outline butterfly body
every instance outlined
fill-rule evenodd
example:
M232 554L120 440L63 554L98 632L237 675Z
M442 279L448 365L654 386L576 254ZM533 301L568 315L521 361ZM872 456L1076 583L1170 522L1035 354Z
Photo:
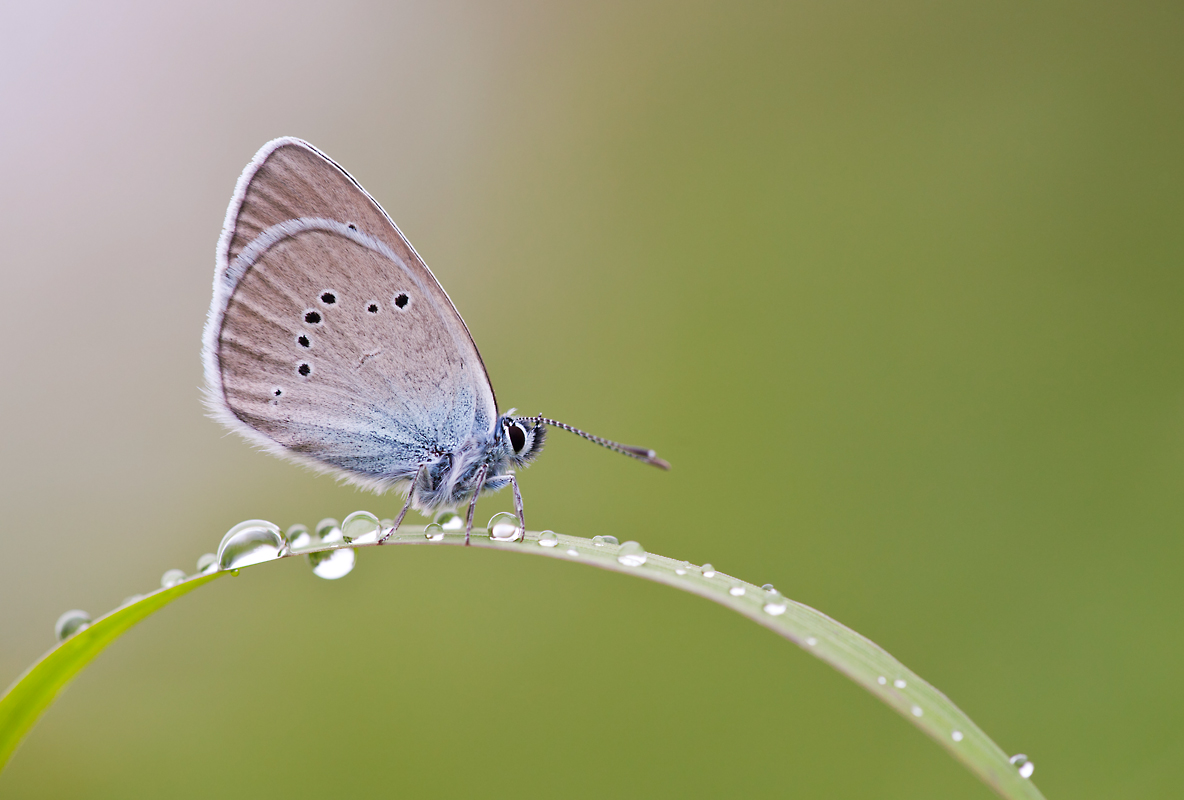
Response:
M305 141L285 137L266 144L244 170L229 207L218 247L213 296L203 341L207 403L214 417L266 450L375 491L405 485L409 506L426 512L470 502L470 523L476 495L513 484L520 519L523 512L513 472L536 458L544 444L545 424L556 424L645 461L665 465L650 452L601 440L542 417L520 418L499 414L494 393L479 353L459 313L429 269L381 207L345 170Z

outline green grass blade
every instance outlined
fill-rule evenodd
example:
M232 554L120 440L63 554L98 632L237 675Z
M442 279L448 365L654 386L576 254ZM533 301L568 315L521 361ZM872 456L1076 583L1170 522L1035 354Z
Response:
M769 594L761 588L720 572L705 576L698 566L647 553L640 564L636 553L631 561L618 545L559 534L553 546L540 545L539 533L529 532L517 542L494 540L478 529L471 540L474 546L550 557L640 577L693 593L736 611L780 635L848 676L938 743L1001 796L1013 800L1039 800L1043 797L1032 781L1022 778L1008 756L964 713L945 696L873 642L811 607ZM111 612L51 650L0 697L0 770L17 745L65 684L108 644L140 620L177 598L226 572L192 578ZM427 542L421 527L406 527L389 538L386 545L463 545L464 533L447 532L442 541ZM771 598L785 609L776 615L765 609Z
M19 743L70 680L78 673L109 644L141 620L183 595L225 573L216 573L191 578L171 587L153 592L134 602L123 606L93 621L89 626L63 641L48 652L13 683L0 699L0 770L4 767Z

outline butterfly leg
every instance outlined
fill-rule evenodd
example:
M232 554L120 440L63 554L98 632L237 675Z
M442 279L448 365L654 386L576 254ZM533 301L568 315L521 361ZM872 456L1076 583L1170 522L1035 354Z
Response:
M521 526L523 539L525 539L526 528L524 518L524 509L521 494L515 476L510 473L509 478L512 487L514 503L520 526Z
M398 530L411 504L415 488L426 465L420 465L411 483L408 493L408 497L406 502L390 530L378 540L377 544L384 544L391 535Z
M470 503L467 515L466 525L465 542L466 547L470 544L470 540L473 520L476 504L484 485L488 469L488 464L482 464L478 472L473 497Z

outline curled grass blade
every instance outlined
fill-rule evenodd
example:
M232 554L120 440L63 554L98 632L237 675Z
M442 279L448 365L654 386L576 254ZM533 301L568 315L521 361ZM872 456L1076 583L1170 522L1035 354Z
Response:
M173 586L155 591L134 602L126 604L93 621L89 626L66 639L48 652L13 683L0 699L0 770L5 765L20 742L69 681L77 674L109 644L137 623L179 597L226 573L214 573L191 578Z
M625 573L693 593L736 611L782 636L849 677L923 731L1003 798L1037 800L1043 797L1034 784L1023 777L1001 749L947 697L870 640L816 610L718 571L704 573L698 566L611 543L564 535L549 535L547 544L540 544L540 533L528 532L519 541L495 541L484 531L475 529L471 544L476 547L534 554ZM134 624L180 596L226 573L220 572L191 578L114 610L55 647L21 676L0 699L0 770L16 746L65 685L108 644ZM389 537L384 545L463 545L464 533L446 532L442 540L427 541L422 527L406 527ZM375 544L336 545L302 551L298 554L349 547L379 547Z

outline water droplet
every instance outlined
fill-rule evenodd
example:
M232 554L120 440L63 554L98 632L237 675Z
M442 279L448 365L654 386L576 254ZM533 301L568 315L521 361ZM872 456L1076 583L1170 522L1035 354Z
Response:
M700 569L700 571L703 577L708 579L712 578L716 575L716 571L710 563L704 563Z
M138 594L134 594L125 598L120 605L125 606L133 604L143 599L144 595Z
M331 550L308 553L307 558L314 574L322 579L333 580L346 576L355 567L356 555L353 548L342 548Z
M377 542L381 529L381 524L376 516L366 511L359 510L352 513L345 518L341 525L342 534L345 541L360 544Z
M817 645L818 639L814 637L807 637L806 642L807 645L812 647Z
M887 681L886 677L880 675L877 679L878 684L882 685L886 685Z
M62 641L89 626L92 620L89 614L83 610L74 609L63 613L55 623L55 635L58 641Z
M902 679L896 679L894 682L894 686L899 689L903 689L906 688L906 681Z
M762 585L762 589L767 592L772 592L776 590L772 583Z
M437 514L434 520L435 523L440 525L443 530L448 531L462 530L465 525L465 520L457 511L445 510Z
M911 709L911 713L916 717L920 717L923 715L923 711L921 707L914 704Z
M1034 771L1034 763L1030 761L1025 754L1017 754L1012 756L1009 760L1011 764L1018 766L1019 776L1026 779L1030 777Z
M217 556L212 553L206 553L199 557L196 564L197 569L197 573L201 574L216 571L217 567Z
M218 550L218 563L221 569L233 570L278 558L284 544L278 527L272 523L262 520L249 520L240 523L229 530L220 543Z
M313 544L313 538L307 527L301 524L293 524L287 531L286 538L291 551L296 552L310 548ZM335 519L332 526L336 526Z
M573 557L578 557L579 553L576 549L572 548L566 549L566 554Z
M595 546L602 547L610 545L615 546L620 544L615 536L607 535L599 535L593 537L592 541Z
M778 591L770 586L766 591L766 595L764 599L763 610L767 613L773 616L778 616L784 613L787 609L787 601Z
M179 569L171 569L162 574L161 583L162 588L169 588L180 583L186 579L186 575L184 571Z
M519 525L518 518L513 514L506 512L499 512L492 517L487 524L487 528L491 540L507 542L517 541L523 535L524 531Z
M428 541L437 542L444 540L445 532L443 528L440 524L434 522L426 525L424 532L425 537Z
M543 547L554 547L558 545L558 535L549 530L541 532L538 540L538 544Z
M951 732L951 737L954 742L959 742L963 740L963 734L960 730L955 730Z
M326 518L319 521L315 527L315 540L312 546L318 546L318 543L330 543L342 540L339 521L334 518Z
M675 570L675 574L682 576L682 575L686 575L688 571L691 566L689 562L683 561Z
M729 593L731 596L738 597L745 595L745 587L739 584L735 584L729 588Z
M383 529L389 529L394 527L394 521L388 518L384 518L380 520L380 524Z
M647 554L643 547L636 541L627 541L620 546L617 558L618 562L625 566L636 567L646 564Z

